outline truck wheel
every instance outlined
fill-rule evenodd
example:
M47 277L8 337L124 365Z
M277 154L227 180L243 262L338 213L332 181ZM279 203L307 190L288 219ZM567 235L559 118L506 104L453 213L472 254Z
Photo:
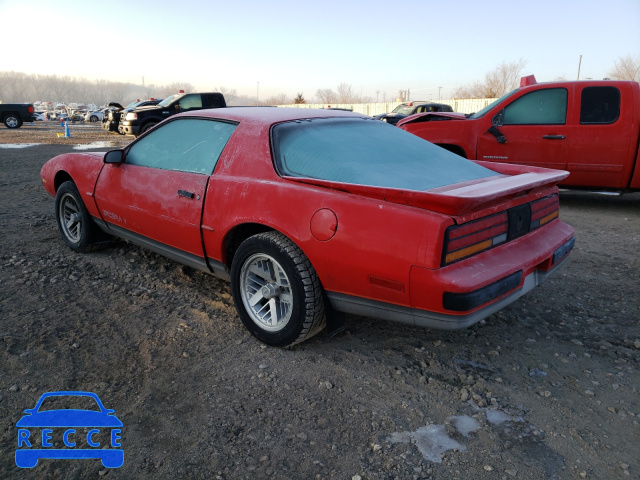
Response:
M325 314L322 289L318 276L309 260L295 243L278 232L267 232L252 236L241 243L234 257L231 268L231 282L233 298L240 317L246 328L257 338L268 345L282 347L293 345L312 337L325 326Z
M96 122L98 121L98 117L94 115L92 115L89 120L91 121L89 122Z
M79 252L86 252L92 250L97 242L108 243L108 237L100 232L97 226L93 222L83 202L76 186L72 181L66 181L59 188L56 194L55 205L56 220L63 239L67 246L72 249Z
M142 134L146 132L158 124L155 122L151 122L146 124L141 128L140 134Z
M8 113L4 118L4 123L6 127L11 129L15 128L19 128L21 127L23 123L20 117L12 113Z

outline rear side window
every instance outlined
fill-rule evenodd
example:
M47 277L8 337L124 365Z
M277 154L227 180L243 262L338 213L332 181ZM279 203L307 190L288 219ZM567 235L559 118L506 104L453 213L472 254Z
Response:
M557 125L565 124L566 120L567 102L567 90L563 88L554 88L533 91L519 98L505 108L504 119L503 125Z
M582 92L581 99L580 124L611 124L618 120L620 112L620 92L616 87L606 86L585 87Z
M211 175L221 153L237 125L212 120L180 119L165 124L149 133L132 145L127 153L126 160L127 164L142 166L153 168Z
M421 191L452 184L496 175L495 172L434 145L414 135L386 123L359 118L320 118L282 123L272 129L272 137L275 161L278 172L283 176L304 177L354 184Z

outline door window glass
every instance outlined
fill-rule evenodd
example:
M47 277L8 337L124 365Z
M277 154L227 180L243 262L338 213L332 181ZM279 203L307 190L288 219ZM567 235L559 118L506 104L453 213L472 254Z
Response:
M593 87L587 87L582 90L581 101L580 124L608 124L616 122L619 117L620 109L620 92L616 87L604 86L597 86Z
M211 175L222 151L236 127L234 124L210 120L188 119L179 119L165 124L154 130L132 145L127 154L125 163L129 164L154 168Z
M533 91L519 98L505 108L504 119L504 125L520 125L565 124L566 119L567 101L567 90L563 88L554 88Z

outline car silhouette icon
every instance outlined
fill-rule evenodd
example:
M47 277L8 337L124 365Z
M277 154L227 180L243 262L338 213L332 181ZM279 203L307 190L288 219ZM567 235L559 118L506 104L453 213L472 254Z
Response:
M15 464L21 468L34 468L40 459L100 459L105 468L118 468L124 464L124 452L120 443L122 422L115 416L113 409L106 409L97 395L91 392L77 391L44 392L33 409L25 409L26 414L17 422L18 434L18 447L15 452ZM59 405L63 402L82 403L83 407L91 405L92 409L82 408L60 408L48 409L42 408L43 403ZM54 448L54 440L59 447L60 439L66 448ZM108 442L104 442L105 430L108 430ZM32 434L40 429L41 437ZM41 439L41 449L35 443Z

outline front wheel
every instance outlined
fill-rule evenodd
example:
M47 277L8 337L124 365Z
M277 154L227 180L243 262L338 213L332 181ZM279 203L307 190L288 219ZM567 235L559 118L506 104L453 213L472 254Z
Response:
M82 200L75 184L71 181L67 181L60 186L56 194L55 205L56 220L63 239L67 246L76 251L83 252L90 251L101 236L96 226L93 222Z
M11 129L15 128L19 128L21 127L23 123L20 117L14 114L7 114L4 119L4 123L6 127Z
M250 237L241 244L234 257L231 269L232 292L235 304L241 319L248 330L257 338L268 345L282 347L299 343L317 334L325 325L325 316L322 289L318 276L309 260L295 243L278 232L267 232Z
M139 134L143 134L157 125L157 123L153 122L152 122L145 124L142 128Z
M89 122L96 122L98 121L98 117L94 115L92 115L89 120L91 121Z

